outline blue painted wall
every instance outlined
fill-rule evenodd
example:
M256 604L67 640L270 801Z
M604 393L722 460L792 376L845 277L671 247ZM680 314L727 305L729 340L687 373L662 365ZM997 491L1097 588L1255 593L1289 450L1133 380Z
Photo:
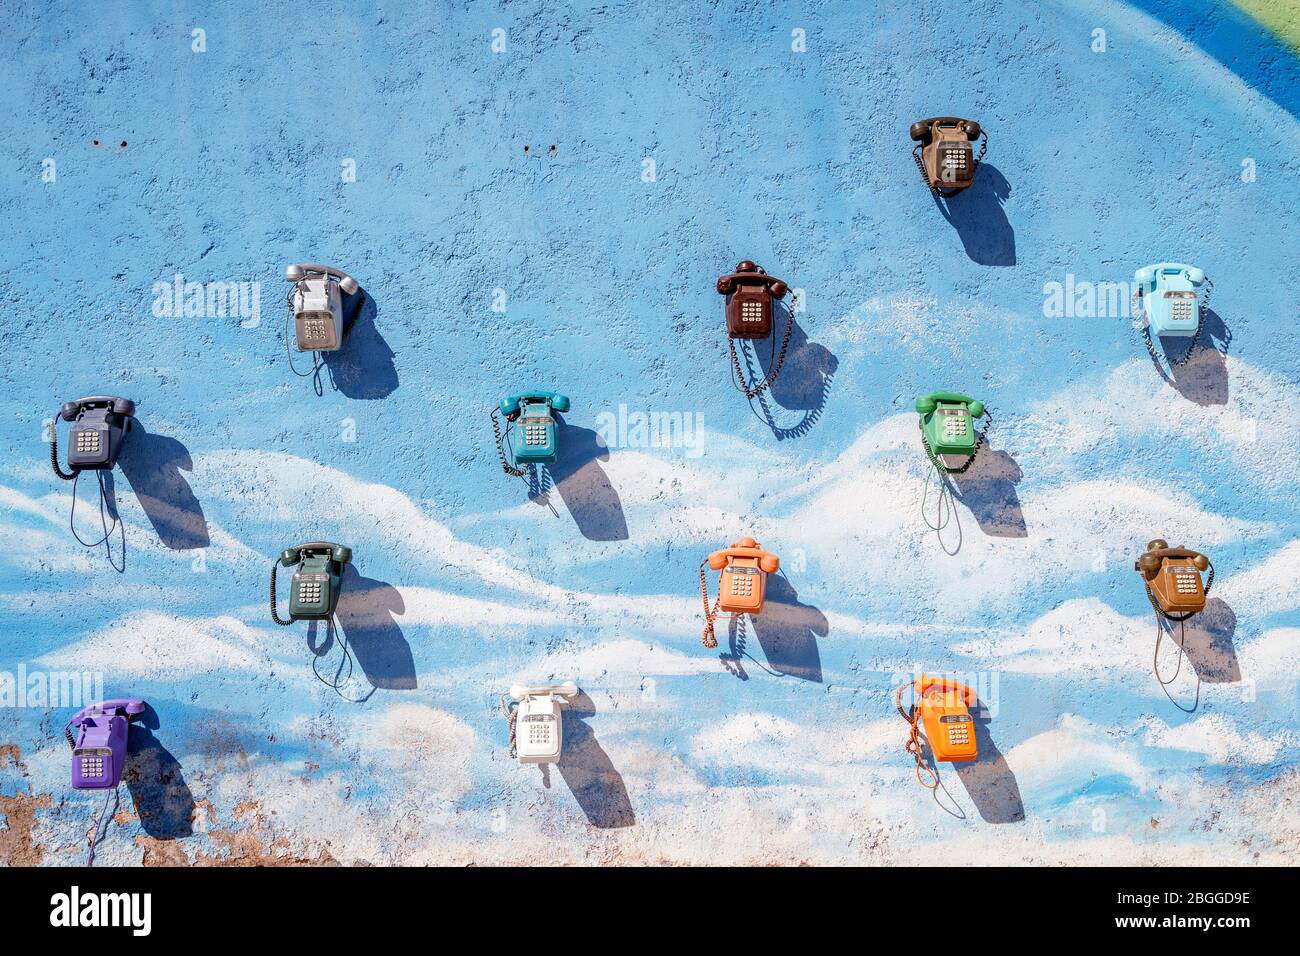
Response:
M142 695L152 708L98 862L907 862L1293 862L1300 601L1292 400L1297 377L1295 181L1299 143L1294 65L1244 79L1165 10L1111 1L963 4L958 23L945 3L472 5L306 3L288 18L239 4L11 4L3 15L0 162L3 442L0 673L99 672L107 696ZM78 863L103 796L67 789L66 706L0 708L0 861ZM126 573L70 539L69 489L50 474L42 429L63 400L105 391L135 398L140 423L112 485L126 534ZM1148 360L1127 314L1044 314L1051 283L1127 282L1137 266L1164 259L1196 262L1216 283L1205 349L1167 384ZM765 408L732 390L716 277L748 256L804 291L789 362ZM943 770L937 800L917 785L891 692L920 668L961 674L981 689L981 762ZM355 665L339 694L316 679L344 665L340 641L267 620L266 574L280 549L316 537L346 542L357 555L339 616ZM955 487L956 519L939 539L920 522L925 469L911 403L939 387L978 394L995 413L988 450ZM317 391L285 362L283 265L304 259L342 266L365 287L346 350L328 358ZM1209 612L1160 655L1168 696L1150 671L1156 629L1131 563L1156 535L1209 552L1218 569ZM700 647L699 560L748 532L786 562L765 616ZM497 468L487 413L501 396L534 385L572 395L561 461L532 489ZM515 679L579 681L565 761L546 775L508 760L497 698ZM929 197L909 157L908 124L936 113L980 118L991 138L975 187L948 204ZM179 273L189 282L258 283L258 314L166 316L158 289ZM600 440L618 410L703 415L702 441L674 449ZM80 530L98 521L81 483Z

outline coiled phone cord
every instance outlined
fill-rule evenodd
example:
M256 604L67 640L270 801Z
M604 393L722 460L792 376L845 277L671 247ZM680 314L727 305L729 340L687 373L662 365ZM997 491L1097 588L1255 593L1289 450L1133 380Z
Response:
M721 592L710 609L708 594L706 569L707 561L701 563L699 571L700 577L700 587L706 625L703 630L702 642L705 647L711 649L718 647L715 635L715 623L721 598Z
M508 727L508 756L513 759L517 758L517 707L512 703L508 703L506 696L502 695L499 700L499 707L503 716L507 717Z
M495 405L490 413L495 441L503 471L508 475L515 477L525 477L528 473L527 469L521 469L510 464L507 458L504 446L505 437L502 432L498 417L499 409Z
M1197 349L1209 308L1209 303L1213 288L1213 282L1206 276L1206 291L1201 299L1197 326L1188 349L1180 359L1166 358L1170 367L1170 373L1165 373L1163 364L1156 350L1149 331L1149 323L1145 322L1141 325L1140 330L1146 348L1152 360L1165 378L1170 378L1173 370L1184 365L1190 360ZM1133 311L1137 314L1142 308L1143 291L1139 287L1133 294Z
M281 626L289 626L293 621L283 619L278 615L276 586L277 574L279 562L278 560L273 563L270 582L270 606L271 616L274 622Z
M57 449L57 423L60 416L56 413L54 420L51 425L50 452L51 465L55 474L60 478L64 480L72 480L76 478L78 472L67 472L63 471L58 460Z
M910 713L901 705L901 694L906 688L914 686L915 681L908 681L896 690L896 707L901 716L908 722L910 729L909 737L904 749L914 757L916 765L915 771L918 782L925 788L933 790L937 789L939 783L937 775L924 761L921 752L919 725L919 710L914 704ZM922 770L927 774L932 782L928 783L922 776Z
M948 193L941 192L944 187L934 184L926 172L922 158L923 145L919 143L914 147L912 156L923 181L932 192L941 195L951 195L955 190ZM980 133L981 145L978 155L973 158L972 177L977 170L987 151L988 135L982 128Z
M727 339L733 366L733 383L745 396L747 400L752 400L774 384L784 363L792 333L797 302L797 295L792 295L790 304L787 311L787 321L778 356L773 350L774 360L770 358L771 369L768 375L758 384L751 387L746 380L735 344L736 340L732 338Z

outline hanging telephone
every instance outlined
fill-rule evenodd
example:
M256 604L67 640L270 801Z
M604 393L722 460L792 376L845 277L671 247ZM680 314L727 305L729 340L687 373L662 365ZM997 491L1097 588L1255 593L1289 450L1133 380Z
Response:
M936 117L913 123L909 130L911 139L917 143L913 150L914 160L923 180L932 191L945 196L973 185L975 173L987 150L987 136L978 122L957 117ZM978 156L974 155L972 142L977 139L982 139Z
M985 439L992 417L983 403L959 393L940 391L916 399L915 407L918 414L923 444L929 458L940 472L957 474L965 472L973 462ZM983 416L989 420L977 435L974 424Z
M527 465L554 463L558 456L556 412L567 413L570 409L570 399L565 395L548 391L533 391L506 397L490 412L497 449L503 470L508 475L519 477L527 474ZM515 447L512 436L522 432L523 442L520 447ZM497 414L504 415L507 425L503 436Z
M738 264L735 272L721 276L716 283L717 291L726 297L725 310L729 349L733 367L734 385L749 399L755 398L775 382L786 357L794 323L795 299L789 306L786 325L778 355L773 334L773 302L784 298L788 290L787 283L768 275L763 268L746 259ZM761 382L752 386L748 384L736 345L737 340L757 340L772 339L772 354L769 359L769 372Z
M936 761L959 762L974 760L978 757L975 725L969 709L977 705L977 695L973 689L956 681L923 674L918 678L896 689L896 708L910 726L910 734L905 749L915 758L917 779L925 788L934 789L939 785L937 775L926 764L921 754L920 731L923 726L925 738ZM902 693L910 687L914 690L914 702L908 710L902 706ZM923 769L933 781L928 784L922 776Z
M532 686L514 684L508 694L514 703L508 705L502 697L501 708L508 720L510 756L525 764L553 764L559 761L563 744L562 708L570 704L579 692L576 684L572 681L554 685Z
M780 560L777 555L762 550L753 538L743 537L730 547L710 553L700 568L700 584L705 620L702 642L708 648L716 648L715 621L720 612L736 614L760 614L763 608L767 575L779 571ZM718 597L710 609L706 567L720 572Z
M295 621L328 621L332 619L336 609L340 591L344 564L352 561L352 549L328 541L306 543L286 550L272 567L270 583L270 606L273 622L286 627ZM288 621L278 615L277 596L277 571L279 566L291 567L297 566L292 578Z
M1201 269L1191 265L1165 262L1137 269L1134 281L1133 312L1148 351L1158 368L1163 369L1152 339L1152 331L1158 337L1191 338L1185 353L1179 359L1167 358L1171 367L1179 367L1190 359L1197 346L1208 310L1213 283Z
M120 782L127 755L128 727L134 717L144 712L146 703L139 699L113 699L90 705L79 711L65 726L64 733L72 749L71 768L71 787L78 790L94 790L115 789ZM71 728L77 729L75 738Z
M63 404L50 427L50 460L54 473L61 479L74 481L70 527L77 540L86 547L107 546L112 532L120 522L114 510L111 527L104 518L108 493L102 472L111 471L118 459L134 420L135 403L127 398L105 395L86 397ZM76 490L75 481L82 471L95 471L99 485L101 522L104 534L98 541L88 542L80 538L75 528ZM67 456L68 472L61 468L58 456L58 422L59 418L71 423ZM125 531L124 525L122 529L123 547ZM123 564L118 570L125 570L124 557Z
M1142 576L1149 600L1156 614L1176 622L1186 620L1204 609L1207 595L1214 581L1214 567L1206 555L1181 547L1169 547L1166 540L1157 539L1148 543L1147 550L1135 564L1135 568ZM1209 569L1208 578L1202 583L1201 573Z
M300 352L318 352L339 350L343 337L343 319L342 294L353 295L359 290L357 281L340 270L320 264L303 263L286 266L284 278L294 285L287 298L295 329L296 350Z

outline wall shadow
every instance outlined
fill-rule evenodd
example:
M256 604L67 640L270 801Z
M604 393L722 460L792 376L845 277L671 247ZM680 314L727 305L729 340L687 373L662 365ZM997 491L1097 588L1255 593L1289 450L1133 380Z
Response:
M132 721L128 729L128 754L122 777L129 790L141 827L147 835L162 840L182 839L193 835L194 798L184 778L180 763L152 733L160 727L157 713L147 703L145 711Z
M383 399L395 391L399 384L394 358L395 354L379 332L375 323L378 310L374 299L364 288L351 296L343 296L344 337L340 350L321 353L323 363L327 368L334 388L348 398L366 400Z
M1025 811L1018 783L1004 756L991 739L988 728L990 721L986 708L972 710L978 756L976 760L953 763L954 769L981 817L986 823L999 824L1024 822Z
M1182 647L1199 680L1205 683L1234 683L1241 680L1241 671L1235 647L1234 638L1237 620L1235 613L1225 602L1216 597L1208 597L1204 610L1182 624Z
M623 778L617 771L586 720L597 712L594 703L585 692L580 692L565 710L563 716L563 747L556 767L592 826L602 829L625 828L635 824L635 816Z
M369 682L375 688L395 690L417 689L417 679L412 652L394 616L404 614L404 601L398 589L388 583L361 576L351 562L344 566L342 584L335 616L348 645Z
M930 192L943 217L955 228L970 259L977 264L992 266L1012 266L1016 264L1015 234L1003 207L1011 192L1011 186L1001 172L987 160L979 164L972 186L946 197Z
M757 396L762 418L778 440L800 437L810 431L822 415L829 396L834 375L838 368L838 359L828 348L811 340L790 310L788 303L783 303L785 320L793 323L785 360L776 380L767 391ZM775 360L772 348L762 349L755 347L754 352L763 376L768 375ZM772 404L783 410L802 413L802 417L792 423L778 423ZM751 364L746 356L747 372ZM778 350L780 340L774 340Z
M719 656L728 671L742 680L749 680L743 665L744 657L775 676L790 676L816 683L824 681L817 638L828 636L829 622L819 608L798 602L797 593L783 573L768 576L763 612L756 615L733 616L728 626L728 652ZM748 631L751 626L766 658L766 665L748 652Z
M947 476L957 489L957 497L971 512L983 532L990 537L1013 538L1027 538L1027 528L1016 487L1023 477L1023 472L1013 457L1005 450L994 451L987 445L980 450L967 472Z
M609 460L609 450L598 434L590 429L570 425L557 415L557 461L547 466L552 486L559 493L583 537L595 541L613 541L628 540L629 534L620 497L599 462ZM544 499L547 488L540 487L534 500Z
M1183 366L1172 366L1172 380L1161 370L1163 375L1183 397L1203 407L1227 404L1229 396L1229 385L1226 358L1232 336L1221 317L1210 308L1206 315L1198 348ZM1180 359L1186 352L1188 339L1160 338L1160 346L1167 358L1171 353Z
M178 439L150 433L136 420L119 458L118 463L135 493L140 504L162 543L171 550L205 549L210 543L209 531L203 510L183 472L193 471L193 463L188 449Z

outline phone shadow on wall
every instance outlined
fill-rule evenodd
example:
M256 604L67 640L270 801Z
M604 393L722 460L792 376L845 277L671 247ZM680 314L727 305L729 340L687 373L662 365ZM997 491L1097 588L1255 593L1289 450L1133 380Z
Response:
M728 627L728 652L719 656L729 673L744 681L750 680L742 660L747 658L761 669L774 676L789 676L816 683L824 681L817 638L829 635L829 621L818 608L798 602L797 593L783 573L769 576L763 610L757 615L733 616ZM748 652L748 630L751 625L766 658L765 664Z
M185 780L180 763L153 734L161 724L152 706L146 704L145 710L128 728L128 756L123 772L123 780L127 785L142 829L148 836L161 840L183 839L192 835L195 800Z
M1003 207L1011 192L1011 186L1001 172L988 161L980 162L972 185L952 196L944 197L932 191L931 196L942 215L955 228L969 258L976 264L990 266L1012 266L1016 264L1015 234Z
M378 309L372 296L363 287L351 296L343 296L344 324L344 339L339 350L321 353L333 387L347 398L365 400L383 399L397 389L399 382L394 360L395 354L378 330L375 321Z
M1212 310L1207 310L1200 342L1208 341L1210 345L1198 347L1184 365L1172 367L1172 376L1153 359L1153 363L1163 379L1185 398L1202 407L1227 404L1229 396L1229 387L1226 357L1233 336L1221 317ZM1162 337L1158 340L1165 355L1180 358L1186 354L1188 339Z
M635 816L624 781L586 721L597 712L594 703L585 692L580 692L564 711L564 745L556 767L592 826L601 829L614 829L635 825Z
M956 490L955 499L967 506L982 532L989 537L1010 538L1027 538L1027 528L1016 487L1023 477L1023 472L1013 457L1005 450L993 450L987 446L982 449L966 472L949 476Z
M1183 711L1191 713L1198 709L1201 684L1238 683L1242 678L1234 640L1237 618L1235 613L1227 603L1215 596L1206 599L1205 609L1180 625L1161 618L1158 625L1179 649L1169 677L1162 676L1158 658L1155 662L1157 677L1170 700ZM1195 695L1191 707L1186 707L1176 699L1170 688L1180 675L1184 656L1190 665L1196 680Z
M986 709L982 708L972 714L975 726L975 737L978 754L977 759L953 764L956 773L981 817L986 823L999 824L1024 822L1025 811L1017 780L1004 756L994 743L989 732L990 719Z
M757 396L758 414L778 440L801 437L810 431L821 417L829 397L834 375L838 368L838 359L828 348L811 340L785 303L785 320L792 323L791 335L785 359L774 383L763 393ZM743 355L746 372L753 381L756 360L759 374L768 376L777 357L772 349L755 348L752 355L747 350ZM773 404L783 411L801 413L801 418L790 425L777 422L778 415ZM779 347L774 330L773 342Z
M170 550L189 550L207 548L210 543L209 530L203 510L183 472L193 472L193 462L187 447L176 439L148 432L136 421L122 451L119 465L161 542Z
M593 541L621 541L629 538L626 519L620 497L600 463L609 459L609 450L598 434L590 429L571 425L556 415L557 461L547 466L531 468L528 479L530 500L539 505L549 505L549 492L553 489L557 491L583 537Z
M344 568L336 615L346 646L354 656L371 688L362 699L368 699L376 689L409 690L418 688L412 650L395 618L405 612L404 601L398 589L388 583L361 576L353 564L347 563ZM319 648L311 648L320 658L331 652L327 642Z

